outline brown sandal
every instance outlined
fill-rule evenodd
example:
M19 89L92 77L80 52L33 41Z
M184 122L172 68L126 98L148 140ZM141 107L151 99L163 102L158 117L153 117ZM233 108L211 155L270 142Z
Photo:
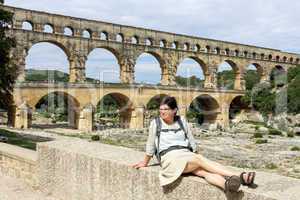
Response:
M241 184L240 177L233 175L234 176L226 177L225 178L225 187L224 191L227 192L237 192L239 189Z
M248 172L248 175L247 172L242 172L240 175L240 181L242 185L247 186L252 186L254 183L254 181L256 173L254 172ZM244 178L244 174L247 174L247 179Z

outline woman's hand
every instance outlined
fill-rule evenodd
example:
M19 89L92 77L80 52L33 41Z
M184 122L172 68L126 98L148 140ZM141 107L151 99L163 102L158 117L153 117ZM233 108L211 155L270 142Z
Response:
M148 163L145 162L145 161L141 161L131 166L134 168L137 169L144 167L147 167Z

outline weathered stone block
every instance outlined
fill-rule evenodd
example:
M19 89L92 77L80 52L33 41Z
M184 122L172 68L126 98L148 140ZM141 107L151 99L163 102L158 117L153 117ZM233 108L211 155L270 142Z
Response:
M143 159L144 153L121 147L107 145L96 142L90 142L79 140L69 140L67 141L59 141L44 143L38 145L38 152L39 156L38 163L39 170L38 175L40 189L57 197L70 200L101 200L105 199L116 200L145 200L155 200L159 199L164 200L178 199L183 200L203 200L207 199L211 200L234 199L249 200L298 199L300 188L300 181L296 179L279 176L274 174L270 174L259 172L256 179L259 186L256 190L244 188L240 192L229 197L224 194L221 190L208 184L201 178L193 176L184 176L170 186L163 188L159 186L158 174L159 166L152 166L138 170L132 168L130 165Z

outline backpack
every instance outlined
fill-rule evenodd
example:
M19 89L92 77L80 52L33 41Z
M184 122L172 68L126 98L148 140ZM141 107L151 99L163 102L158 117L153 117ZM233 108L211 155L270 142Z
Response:
M157 146L155 150L155 155L159 163L161 162L161 159L159 153L160 137L161 132L165 132L170 130L168 129L162 129L161 126L162 126L161 122L160 117L156 117L155 119L156 127L156 136L158 140L157 141ZM185 135L185 139L188 139L187 134L187 130L186 130L180 117L181 116L175 116L174 119L174 121L178 122L180 129L178 130L183 130ZM188 147L190 150L192 149L189 141L188 146Z

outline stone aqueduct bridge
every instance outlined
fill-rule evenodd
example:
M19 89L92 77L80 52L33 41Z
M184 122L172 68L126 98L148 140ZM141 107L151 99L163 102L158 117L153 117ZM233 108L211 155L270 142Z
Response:
M61 92L70 96L76 108L73 121L82 130L91 129L92 117L88 108L96 105L97 101L106 94L113 94L127 105L125 111L121 110L122 121L130 127L142 127L143 121L143 110L147 101L159 93L176 96L179 101L180 105L184 105L180 112L185 113L186 107L191 103L193 99L200 95L208 97L207 110L212 111L205 120L210 121L218 121L224 125L228 124L228 110L234 98L242 95L245 88L244 75L248 66L252 64L256 67L261 81L268 81L272 69L279 68L286 70L300 63L300 55L273 49L196 37L115 24L66 16L1 5L3 9L14 12L13 23L7 33L16 38L17 46L11 53L20 70L19 83L16 87L15 94L16 111L15 126L27 128L28 124L27 113L29 108L34 108L39 99L51 92ZM25 59L31 46L41 42L48 42L56 45L64 51L69 61L70 83L66 85L56 84L30 84L22 83L25 76ZM94 48L103 48L109 50L117 58L120 68L120 80L122 84L116 85L107 84L101 85L90 85L85 83L85 65L88 55ZM148 53L154 56L159 62L161 70L161 87L149 87L134 85L134 69L137 58L143 53ZM174 87L177 68L185 58L190 58L196 61L201 67L205 78L204 89L186 89ZM223 91L217 88L217 73L218 67L222 62L227 62L235 72L235 79L234 90ZM24 23L30 23L32 30L23 30Z

